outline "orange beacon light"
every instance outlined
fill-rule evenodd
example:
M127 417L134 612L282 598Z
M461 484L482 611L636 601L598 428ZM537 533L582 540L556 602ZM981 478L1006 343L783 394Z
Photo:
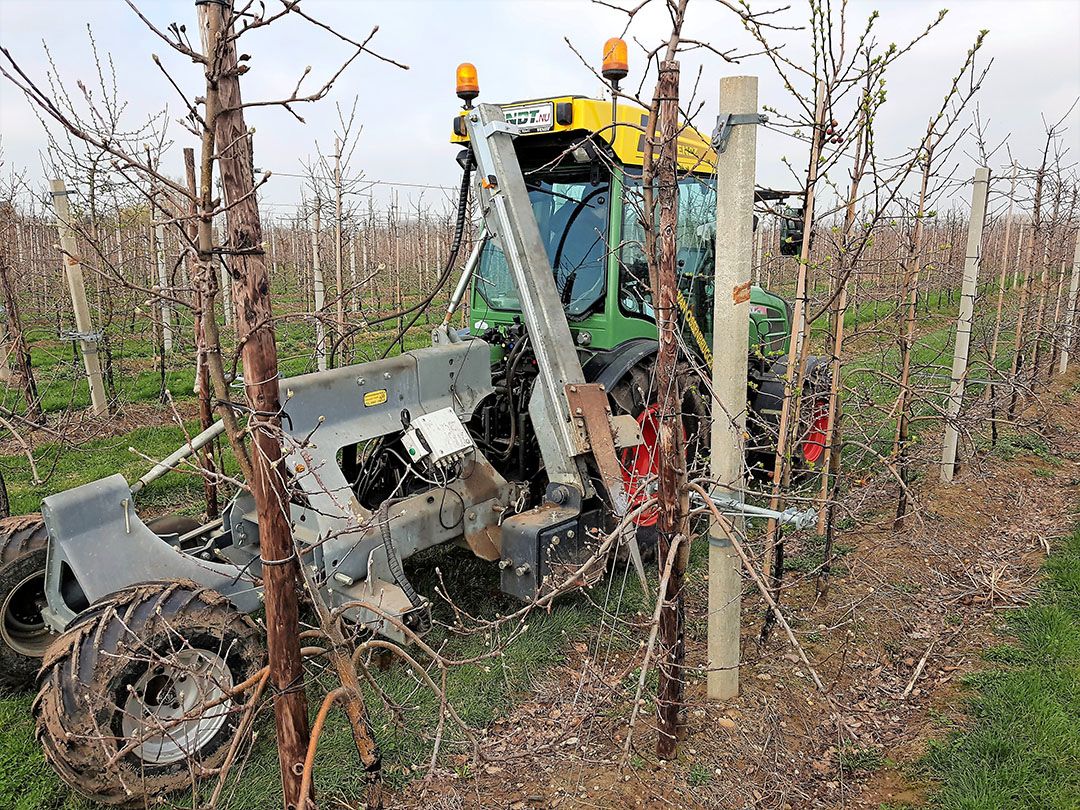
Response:
M471 108L471 103L479 94L479 89L477 72L475 66L470 63L466 62L460 64L456 70L456 94L465 104L466 108Z

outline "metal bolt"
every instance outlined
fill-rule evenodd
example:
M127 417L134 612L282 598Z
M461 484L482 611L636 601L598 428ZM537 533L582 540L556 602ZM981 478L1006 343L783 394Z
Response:
M476 512L474 511L468 513L467 518L470 520L476 520L477 516Z
M386 380L390 380L392 376L390 372L384 372L383 377Z
M512 565L512 560L508 559L501 559L498 564L499 568L504 570Z
M573 539L575 536L575 532L573 529L569 529L566 534L568 539Z
M365 378L363 376L359 376L356 378L356 382L358 386L364 386L366 382Z
M525 576L531 570L529 564L523 564L515 569L515 574L519 576Z

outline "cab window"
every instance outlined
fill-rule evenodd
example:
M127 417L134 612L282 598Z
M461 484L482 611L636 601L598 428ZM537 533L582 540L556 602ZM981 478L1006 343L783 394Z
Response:
M563 172L543 178L527 178L530 200L564 309L570 318L584 318L602 301L606 290L606 277L610 188L607 178L596 183L595 175ZM521 310L521 303L503 252L492 240L483 248L477 273L476 290L492 310Z

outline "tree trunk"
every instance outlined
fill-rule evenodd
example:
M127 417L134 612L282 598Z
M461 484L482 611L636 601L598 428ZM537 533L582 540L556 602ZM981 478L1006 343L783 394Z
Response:
M676 272L678 195L677 164L679 63L673 60L662 63L658 81L658 124L654 144L658 142L659 156L657 164L659 216L656 307L659 341L657 360L657 385L660 417L659 438L660 469L658 499L659 559L664 561L675 537L688 538L688 504L686 488L686 460L682 427L680 383L676 370L678 355L678 321ZM684 691L685 625L682 587L690 543L683 541L675 556L665 592L658 596L664 602L659 621L659 671L658 694L659 732L656 756L666 760L675 759Z
M205 430L213 423L209 374L206 352L206 335L204 325L208 312L206 308L206 290L210 286L207 277L208 265L198 262L198 255L189 255L188 264L190 268L189 275L193 288L193 327L196 361L195 387L199 405L200 429ZM216 441L199 451L199 461L204 473L203 481L207 520L211 520L217 517L219 509L214 456ZM187 183L192 196L187 214L189 218L185 224L186 234L193 244L198 244L197 203L197 188L193 148L184 148L184 158ZM209 318L213 319L213 310L209 309Z
M298 564L287 512L289 495L283 475L278 367L267 269L262 244L262 232L254 186L250 133L244 121L231 7L209 4L198 5L200 27L206 42L208 91L206 101L207 125L214 128L227 220L237 337L241 342L245 387L252 415L249 424L255 449L251 490L257 506L264 589L270 680L274 695L275 723L285 810L305 807L309 797L299 795L302 770L309 739L307 705L298 631L297 580Z

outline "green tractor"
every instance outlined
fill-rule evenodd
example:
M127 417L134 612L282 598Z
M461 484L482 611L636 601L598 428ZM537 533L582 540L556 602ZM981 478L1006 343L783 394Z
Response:
M534 213L587 381L604 383L619 407L639 420L643 443L622 453L625 481L634 503L647 497L643 483L656 479L656 398L650 384L657 347L657 330L643 246L642 201L643 128L649 119L642 108L576 96L562 96L498 105L520 133L515 144ZM537 460L520 436L529 435L525 403L528 392L528 337L522 327L522 304L502 250L491 239L481 245L469 295L469 330L494 346L493 363L505 395L488 405L484 414L485 436L502 447L515 477L525 476ZM713 324L716 199L715 152L709 140L688 126L679 137L678 258L679 307L685 342L695 356L710 366ZM771 478L791 333L792 308L783 298L756 285L750 288L747 462L754 477ZM824 456L829 404L828 365L822 357L808 359L801 423L793 453L795 470L811 470ZM707 449L708 397L699 394L694 374L685 374L684 410L690 451ZM781 253L797 254L801 236L795 219L785 217ZM463 113L454 119L452 142L468 147ZM781 200L790 193L758 189L757 200ZM643 523L655 521L655 514L645 514Z

